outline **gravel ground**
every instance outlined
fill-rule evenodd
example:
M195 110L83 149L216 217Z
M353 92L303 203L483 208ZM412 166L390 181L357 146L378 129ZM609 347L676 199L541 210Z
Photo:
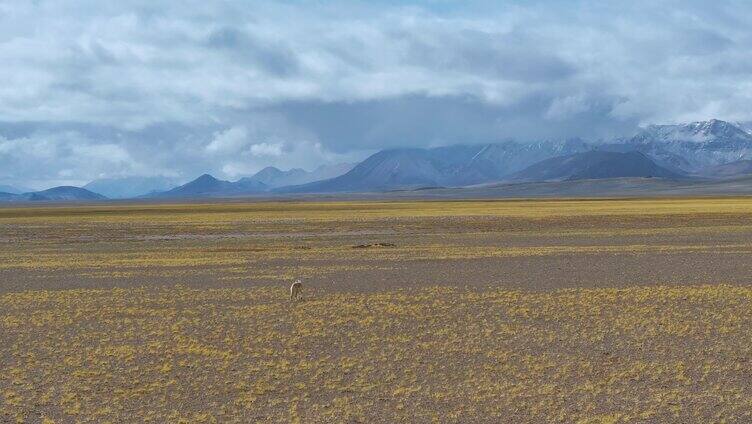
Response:
M0 377L0 420L27 422L407 422L749 422L752 418L752 231L752 199L679 199L668 201L652 200L411 203L169 205L135 205L2 209L0 214L0 357L5 372ZM304 281L304 300L296 305L287 301L287 287L295 277Z

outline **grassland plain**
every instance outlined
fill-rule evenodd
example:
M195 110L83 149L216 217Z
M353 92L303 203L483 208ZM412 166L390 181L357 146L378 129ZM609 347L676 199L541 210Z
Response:
M742 198L673 199L408 202L234 202L206 204L126 204L0 208L0 422L584 422L752 422L752 199ZM305 301L293 305L286 300L287 283L295 276L305 279Z

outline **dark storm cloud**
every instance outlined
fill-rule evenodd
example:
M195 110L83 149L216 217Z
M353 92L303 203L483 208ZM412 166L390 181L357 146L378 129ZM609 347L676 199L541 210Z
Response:
M352 140L357 139L359 147L369 149L393 147L472 143L493 143L512 139L525 140L556 139L576 137L586 132L590 139L604 139L628 133L636 127L637 120L613 120L610 115L618 99L607 98L593 99L580 113L572 113L564 120L550 120L547 125L539 125L542 116L550 110L553 98L540 93L510 105L500 105L488 102L473 96L439 96L413 95L377 100L354 102L326 102L312 101L285 103L276 106L275 110L314 132L318 139L332 140L327 145L334 151L345 152L352 148Z
M455 32L441 32L429 38L422 34L414 34L407 32L396 34L400 38L409 39L408 63L421 67L449 70L500 79L524 82L552 82L569 77L575 73L574 67L559 57L550 43L541 43L534 36L517 31L507 34L503 33L485 32L477 30L464 30Z
M0 183L42 186L62 182L79 184L98 177L163 174L186 179L206 171L228 178L248 174L266 165L312 167L325 162L350 161L379 148L486 142L514 139L525 141L574 137L597 139L630 133L642 124L715 118L752 122L752 28L752 4L742 1L597 2L593 1L358 2L178 2L68 0L0 3L0 136Z
M259 39L255 39L252 35L233 27L222 27L211 32L207 38L207 44L211 47L225 51L231 58L248 60L250 65L254 65L275 76L289 76L298 70L297 58L292 51L280 43L268 42Z

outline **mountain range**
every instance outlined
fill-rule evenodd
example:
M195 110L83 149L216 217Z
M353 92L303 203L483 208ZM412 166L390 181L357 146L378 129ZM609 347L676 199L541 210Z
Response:
M217 179L209 174L205 174L190 182L166 191L150 193L144 197L163 198L219 197L229 197L270 193L273 189L290 185L300 184L336 176L349 171L353 165L349 164L338 164L334 165L323 165L310 172L299 168L294 168L284 172L274 167L267 167L249 177L244 177L234 182Z
M397 149L378 152L354 167L350 172L332 179L278 189L283 193L309 193L377 191L426 187L458 187L502 181L510 182L576 178L606 178L610 175L618 176L678 178L687 176L704 177L718 171L714 167L742 160L752 160L752 134L736 125L716 120L678 125L652 125L642 130L632 137L603 143L589 143L579 139L533 143L522 143L511 141L495 144L441 147L430 149ZM586 154L594 151L628 154L623 156ZM556 170L544 171L556 167L567 167ZM733 168L743 172L743 166ZM533 169L520 172L535 164ZM596 165L593 161L604 163Z
M635 182L660 179L690 184L700 181L737 178L752 173L752 133L742 126L718 120L684 124L647 126L631 137L591 143L581 139L553 140L530 143L512 141L490 144L473 144L426 148L404 148L379 151L356 165L346 164L322 167L310 172L300 169L282 170L272 167L265 168L253 175L234 181L221 180L207 174L173 189L174 181L161 178L130 178L114 180L98 180L86 185L86 193L99 192L113 198L125 197L176 198L264 195L268 196L311 193L381 192L446 187L470 187L501 183L516 184L523 182L553 182L623 178L636 178ZM0 199L32 198L31 194L0 193ZM91 195L78 193L85 200Z
M310 172L300 168L294 168L287 171L283 171L275 167L266 167L261 170L247 179L263 183L270 189L287 186L295 185L299 185L311 182L333 178L346 173L353 168L356 164L344 163L330 165L322 165Z
M660 165L681 173L701 174L715 166L746 159L752 159L752 134L739 126L724 121L714 120L675 125L653 125L649 126L630 139L604 144L599 147L603 149L622 151L639 151L649 156Z
M292 193L378 191L440 186L463 186L501 180L507 175L542 159L588 151L592 147L578 139L559 142L551 141L536 143L519 143L511 141L497 144L471 145L462 145L422 149L413 148L384 150L369 157L341 176L298 186L283 187L277 192Z
M149 194L145 197L164 198L185 198L208 197L225 197L246 195L262 193L268 190L268 186L261 182L246 178L233 182L218 179L208 174L204 174L196 179L178 187L162 192Z

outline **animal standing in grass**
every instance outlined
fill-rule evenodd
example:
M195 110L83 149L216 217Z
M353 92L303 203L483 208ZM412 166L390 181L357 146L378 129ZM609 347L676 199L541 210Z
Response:
M302 282L299 280L295 280L290 287L290 300L292 301L296 301L301 299L302 297Z

